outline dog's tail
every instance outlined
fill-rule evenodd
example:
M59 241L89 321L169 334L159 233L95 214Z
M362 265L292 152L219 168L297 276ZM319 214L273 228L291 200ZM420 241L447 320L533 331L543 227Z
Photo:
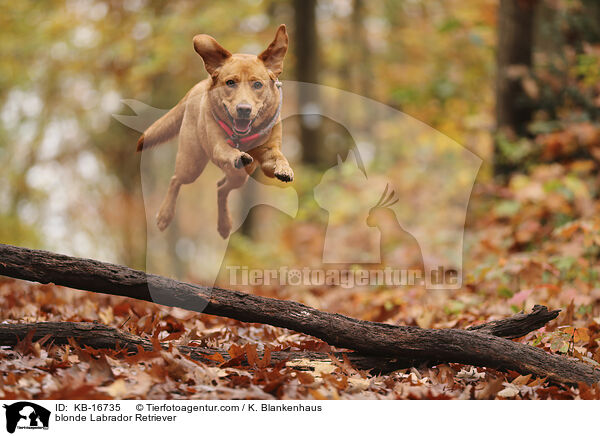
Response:
M189 93L187 93L181 101L164 115L147 128L138 140L137 145L137 151L140 152L161 144L173 138L179 133L181 126Z

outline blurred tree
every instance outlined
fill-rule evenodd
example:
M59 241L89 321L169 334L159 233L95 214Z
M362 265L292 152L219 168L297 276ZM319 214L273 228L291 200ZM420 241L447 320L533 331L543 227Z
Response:
M497 174L508 175L516 171L529 173L542 162L568 163L574 160L600 156L600 128L598 121L600 114L599 96L600 60L600 30L597 25L600 15L600 3L594 0L559 0L551 2L523 2L522 7L529 5L535 8L535 24L528 34L532 33L534 42L530 45L524 44L523 39L510 32L516 52L521 52L521 57L505 67L506 78L501 77L501 66L499 61L498 81L504 80L506 88L513 91L502 94L498 87L498 134L496 138L495 168ZM518 15L518 20L524 19L518 10L514 10ZM499 58L503 47L501 43L498 49ZM499 31L503 29L500 20ZM527 47L527 53L522 53Z
M496 82L496 113L497 129L499 133L513 139L515 134L521 136L527 134L527 124L531 121L532 109L531 101L523 85L523 81L529 74L532 66L533 44L533 31L535 10L538 0L500 0L498 15L497 77ZM494 160L494 173L500 175L509 173L515 166L507 162L498 142L495 147Z
M319 80L320 58L316 14L317 0L293 0L294 14L294 39L292 43L295 51L296 61L296 81L318 84ZM301 116L300 127L300 137L303 153L303 162L311 164L319 163L319 153L322 147L322 138L319 117L310 115ZM298 105L300 112L316 113L319 107L319 97L318 86L306 88L306 92L298 93Z
M367 35L364 22L366 13L366 4L365 0L353 0L352 7L351 21L349 31L349 36L352 43L350 47L351 52L349 64L350 76L350 90L366 97L371 95L371 90L372 74Z

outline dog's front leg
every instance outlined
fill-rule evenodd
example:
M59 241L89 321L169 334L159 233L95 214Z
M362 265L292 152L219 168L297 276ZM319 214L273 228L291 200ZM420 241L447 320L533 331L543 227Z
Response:
M294 178L294 173L287 160L281 151L282 135L282 126L280 121L274 127L269 137L265 143L251 151L250 154L260 163L262 171L267 177L276 178L284 182L291 182Z
M214 147L212 151L212 159L214 163L226 173L230 170L240 169L252 163L253 159L251 155L234 148L223 142L224 143L219 142Z
M263 172L267 177L276 178L284 182L291 182L294 178L294 173L287 160L281 151L278 144L267 144L259 147L252 153L260 164Z

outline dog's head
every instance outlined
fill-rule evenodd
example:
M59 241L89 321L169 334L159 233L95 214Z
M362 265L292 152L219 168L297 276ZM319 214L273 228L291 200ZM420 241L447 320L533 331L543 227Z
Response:
M276 85L276 81L283 68L283 62L288 46L288 37L285 25L281 24L278 29L274 39L268 47L259 56L244 54L232 54L220 45L215 39L208 35L196 35L193 40L196 52L202 57L207 71L211 77L212 81L209 97L213 110L221 117L230 121L235 132L239 134L245 134L251 131L253 125L259 126L263 121L272 116L278 105L278 93Z

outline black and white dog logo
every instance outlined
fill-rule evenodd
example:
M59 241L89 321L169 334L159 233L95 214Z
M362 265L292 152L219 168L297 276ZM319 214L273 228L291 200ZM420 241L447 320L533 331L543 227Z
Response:
M6 416L6 428L9 433L14 433L17 428L22 429L48 429L51 412L43 407L31 402L22 401L8 405L4 405Z

